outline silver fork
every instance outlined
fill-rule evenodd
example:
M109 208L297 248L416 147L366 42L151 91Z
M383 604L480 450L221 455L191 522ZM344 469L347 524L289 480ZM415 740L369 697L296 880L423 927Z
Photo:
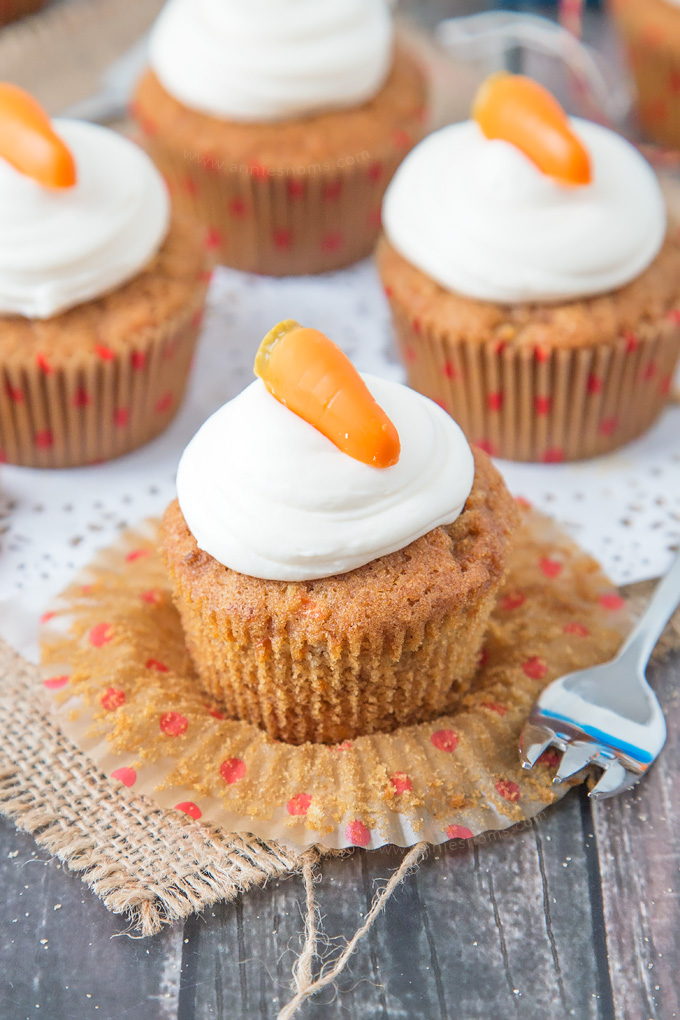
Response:
M561 783L588 765L600 766L604 771L589 796L600 799L613 796L631 787L644 775L663 747L666 737L665 719L658 701L645 678L645 668L658 639L680 600L680 554L656 589L645 612L615 658L604 664L569 674L551 683L541 694L520 735L520 758L525 769L531 769L548 745L553 745L564 753L553 783Z

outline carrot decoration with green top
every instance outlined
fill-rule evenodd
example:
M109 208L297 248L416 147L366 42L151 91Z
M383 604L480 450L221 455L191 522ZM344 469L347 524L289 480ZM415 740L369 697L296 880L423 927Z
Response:
M393 423L374 399L360 375L340 348L318 330L303 327L293 320L285 320L274 327L263 339L256 354L254 370L274 397L328 438L344 453L370 466L384 468L396 464L400 454L399 436Z
M473 104L472 115L487 138L504 140L516 146L544 173L563 184L575 186L589 184L592 179L590 156L586 148L573 131L568 116L555 98L539 83L525 76L499 72L492 75L480 86Z
M44 187L58 189L72 187L77 180L74 158L68 147L54 131L49 116L31 95L17 86L7 82L0 82L0 156L25 176L32 178Z

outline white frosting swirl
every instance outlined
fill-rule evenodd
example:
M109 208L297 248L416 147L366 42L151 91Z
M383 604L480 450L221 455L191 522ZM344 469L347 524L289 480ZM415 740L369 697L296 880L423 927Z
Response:
M346 572L405 546L437 526L452 522L461 512L473 485L474 463L471 450L459 426L431 400L404 386L365 374L364 380L399 432L402 451L397 465L379 470L342 453L330 440L271 396L259 379L207 420L184 451L178 470L177 487L180 507L198 546L224 565L244 574L273 580L302 581Z
M150 64L165 89L187 107L225 119L260 122L300 116L327 109L349 107L361 103L378 92L387 75L392 59L393 25L387 0L169 0L152 30L150 45Z
M0 314L14 314L43 319L102 295L135 275L157 251L167 231L169 220L169 201L163 179L142 149L109 129L78 121L54 120L53 127L74 154L78 181L72 188L48 189L16 170L0 157Z
M426 138L404 159L386 193L383 210L383 226L392 245L408 260L450 291L490 302L548 302L575 299L616 289L635 278L654 260L665 238L666 218L663 198L655 173L635 148L619 135L593 123L574 118L571 125L590 153L593 173L592 184L567 188L542 172L518 148L502 140L488 140L474 121L447 126Z

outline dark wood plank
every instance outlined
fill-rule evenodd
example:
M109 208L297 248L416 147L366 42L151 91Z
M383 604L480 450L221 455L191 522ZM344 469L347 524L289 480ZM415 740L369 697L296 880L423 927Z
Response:
M581 805L577 791L533 824L463 848L441 847L400 888L334 990L327 989L305 1008L305 1020L352 1020L363 1016L385 1020L423 1016L433 1020L485 1020L496 1014L539 1020L555 1015L574 1015L583 1020L607 1020L612 1016L608 976L598 973L598 958L593 949L594 931L601 924L600 901L592 902L589 890L589 859L584 848ZM275 1007L286 1000L293 956L287 949L300 945L302 885L294 879L248 894L239 905L221 905L187 927L183 977L183 996L179 1020L248 1020L275 1015ZM324 862L318 893L327 934L347 939L362 920L379 879L385 879L401 860L401 852L390 847L373 853L356 853L349 859Z
M127 937L125 919L110 914L77 876L64 871L57 861L38 849L30 836L17 832L9 822L0 818L0 885L2 892L0 911L0 1016L5 1020L122 1020L127 1016L147 1020L176 1020L178 999L182 942L181 925L145 941Z
M633 1020L667 1020L680 1014L680 988L676 974L680 955L680 834L680 728L678 721L680 674L680 655L675 655L665 667L652 667L649 675L664 708L668 727L668 740L664 751L646 779L633 791L595 806L594 826L600 865L610 971L617 1017Z

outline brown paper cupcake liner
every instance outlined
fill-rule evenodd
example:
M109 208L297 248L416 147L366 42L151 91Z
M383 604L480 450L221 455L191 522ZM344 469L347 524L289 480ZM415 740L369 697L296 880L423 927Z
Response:
M192 305L151 331L143 327L129 331L121 348L98 343L93 350L47 355L38 352L30 362L20 350L6 356L0 368L0 461L29 467L63 468L96 463L128 453L161 433L176 414L183 397L198 334L208 275L197 283Z
M548 519L526 510L505 585L491 620L479 673L459 712L432 721L331 746L318 744L290 745L274 740L250 724L225 718L223 707L202 690L193 670L159 553L157 524L125 537L104 553L44 616L43 681L61 726L105 772L166 806L225 828L304 845L376 847L390 841L405 846L424 839L436 843L505 828L533 816L565 792L551 784L556 758L550 751L530 774L520 768L517 747L519 731L540 690L558 675L611 658L630 625L625 603L594 563Z
M680 149L680 10L664 0L612 0L610 5L626 47L637 91L637 118L644 133L652 140L664 146Z
M389 294L398 341L410 385L441 405L460 424L469 440L491 455L511 460L556 463L606 454L643 434L654 422L670 399L673 374L680 352L680 310L675 309L655 321L649 321L611 342L578 348L525 347L497 341L480 343L451 340L434 322L410 317L394 295Z
M209 154L189 153L183 155L168 149L143 117L140 123L147 128L143 144L167 180L176 208L204 224L207 245L217 260L235 269L276 276L310 274L342 268L370 254L380 233L382 200L386 187L400 162L423 133L422 118L409 120L389 141L376 138L369 154L367 150L344 156L343 160L277 168L256 164L232 165Z

